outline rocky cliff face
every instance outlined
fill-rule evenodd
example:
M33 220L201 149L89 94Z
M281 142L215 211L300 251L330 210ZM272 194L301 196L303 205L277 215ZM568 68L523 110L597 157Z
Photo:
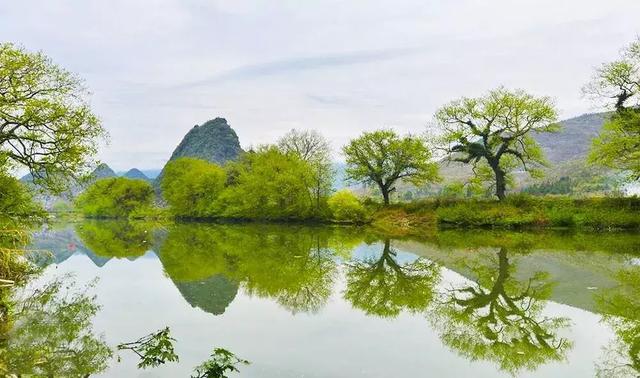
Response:
M192 157L205 160L219 164L223 164L227 161L236 159L241 152L242 152L237 135L224 118L216 118L201 125L196 125L188 132L172 154L170 161L182 157Z

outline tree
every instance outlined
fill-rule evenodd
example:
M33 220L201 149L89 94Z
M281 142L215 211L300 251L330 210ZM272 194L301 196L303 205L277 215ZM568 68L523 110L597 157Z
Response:
M264 146L253 152L243 154L238 162L227 163L227 186L216 202L216 210L224 217L255 219L304 219L313 216L315 202L311 191L315 184L310 164L293 154L286 154L273 146Z
M478 98L462 98L449 103L438 110L435 116L436 123L443 132L439 140L452 160L474 165L474 172L481 177L487 177L487 172L491 174L495 183L495 193L499 200L504 200L510 171L519 166L533 176L539 176L542 172L538 169L546 164L542 150L531 134L542 132L554 132L560 130L556 122L557 112L551 99L547 97L535 97L520 90L510 91L500 88Z
M316 212L320 212L323 198L325 199L330 194L333 183L334 172L331 162L331 149L327 140L321 134L314 130L305 130L301 131L293 129L278 140L278 148L285 153L290 153L294 154L311 165L314 184L312 189L315 202Z
M427 147L425 141L420 138L411 136L400 137L393 130L379 130L372 132L366 132L343 148L347 164L346 173L347 179L377 185L381 192L384 200L384 204L388 205L390 201L390 194L396 190L395 183L399 180L404 180L416 185L434 181L438 178L438 166L431 161L431 153Z
M85 216L101 218L125 218L140 215L152 208L154 196L154 190L147 181L134 179L128 179L123 177L99 179L76 199L76 206Z
M161 185L163 197L168 203L173 214L179 217L211 217L216 215L213 206L215 201L224 188L226 177L225 170L213 163L193 158L179 158L168 163L164 170Z
M88 93L79 78L56 65L42 53L31 53L9 43L0 44L0 159L13 166L27 168L36 184L40 184L56 194L62 191L69 185L68 177L76 175L92 165L91 157L96 153L98 138L105 136L105 132L96 116L92 113L86 98Z
M626 170L630 172L633 178L640 179L640 38L623 49L621 56L618 60L604 64L598 69L592 81L582 89L586 94L598 99L612 100L615 112L608 117L598 137L593 139L589 158L589 162L611 168Z

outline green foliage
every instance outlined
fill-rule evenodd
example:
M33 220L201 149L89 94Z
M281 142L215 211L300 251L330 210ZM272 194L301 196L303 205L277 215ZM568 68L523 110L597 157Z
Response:
M238 365L247 365L251 363L246 360L238 358L234 353L222 348L215 348L210 358L199 366L195 368L195 375L192 375L192 378L228 378L227 372L239 372Z
M147 222L133 221L109 221L87 221L77 224L76 228L76 232L86 247L99 256L104 257L129 258L142 256L147 251L151 248L153 226Z
M43 214L43 209L34 201L33 194L26 186L13 177L3 172L0 166L0 214L5 218L12 218L41 217Z
M535 97L522 91L508 91L500 87L479 98L462 98L440 108L435 115L435 119L443 133L439 141L447 151L451 160L474 164L474 170L482 179L487 180L489 171L492 173L496 194L500 200L504 200L510 172L519 166L534 177L539 177L541 173L540 167L546 164L541 148L532 136L532 133L559 131L559 127L556 123L557 112L551 99L547 97Z
M589 162L611 168L630 172L633 178L637 180L640 179L640 109L634 108L620 109L609 118L605 123L601 132L592 142L592 147L589 157Z
M518 279L515 275L515 268L509 259L509 254L506 248L500 248L496 254L475 254L471 257L475 263L467 265L478 276L477 283L466 283L442 292L430 312L430 320L434 327L440 330L442 342L471 360L486 360L495 362L501 369L515 376L523 369L532 371L545 362L563 360L571 347L570 341L556 334L570 325L567 318L545 316L542 311L545 306L545 301L551 294L552 284L544 272L536 272L526 279Z
M345 299L351 302L354 307L362 310L368 314L382 317L393 318L399 315L402 310L413 312L421 312L427 309L433 299L436 285L440 279L440 267L425 259L418 258L414 262L401 264L397 262L397 252L390 247L390 240L386 239L379 258L371 258L359 261L353 261L349 263L346 275L347 279L347 287L344 294Z
M27 295L14 298L14 307L12 312L15 316L14 325L9 331L5 343L0 348L0 371L3 375L54 376L87 376L104 371L112 354L110 349L101 337L96 336L91 329L92 319L100 308L95 302L95 297L87 295L86 290L72 292L73 283L68 275L49 283L41 288L28 291Z
M366 132L343 148L347 164L346 173L347 179L368 184L377 185L383 195L384 203L389 204L389 195L396 190L395 185L398 179L416 185L421 185L438 179L438 169L436 164L431 161L431 153L426 144L421 138L409 136L401 137L391 130L379 130L372 132Z
M0 44L0 118L0 157L11 165L16 165L29 169L35 183L42 185L52 192L58 193L68 187L68 176L74 176L87 168L93 163L89 160L96 152L98 139L106 135L98 119L91 111L87 99L87 92L79 78L56 65L42 53L31 53L10 43Z
M333 194L327 201L328 206L334 220L342 222L354 222L358 223L364 221L366 217L366 210L360 201L351 191L344 189Z
M313 171L309 164L294 154L285 154L275 147L271 146L261 147L256 151L243 154L238 162L228 163L227 168L227 174L230 182L216 202L216 212L223 217L253 219L306 219L315 215L315 202L313 192L315 185Z
M153 205L154 193L153 189L149 183L143 180L134 180L121 177L98 180L83 192L76 200L76 206L86 217L107 218L118 218L139 217L149 212Z
M629 171L635 179L640 179L640 46L640 38L624 48L619 59L602 65L597 71L592 81L583 88L584 92L599 100L610 101L614 99L615 113L611 115L605 123L599 136L593 140L589 160L593 163L616 169Z
M325 201L331 192L335 173L331 163L331 149L328 142L321 134L314 130L308 130L300 131L293 129L278 140L278 148L286 154L294 154L310 165L313 184L311 190L314 198L315 208L315 215L317 216L323 213Z
M154 333L144 336L133 342L119 344L117 347L118 350L131 350L141 359L138 364L138 368L143 369L150 367L156 367L167 362L176 362L180 359L175 353L173 343L175 340L170 335L170 329L167 327Z
M164 169L161 185L163 196L169 205L171 213L177 217L200 218L213 217L217 215L214 209L214 203L224 188L226 180L226 174L224 170L215 164L206 161L193 158L179 158L168 163Z

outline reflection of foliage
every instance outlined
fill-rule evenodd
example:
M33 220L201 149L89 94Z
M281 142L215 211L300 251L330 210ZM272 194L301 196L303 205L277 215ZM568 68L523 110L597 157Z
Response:
M102 339L93 334L90 323L100 307L95 303L95 297L88 296L85 290L70 294L63 293L63 289L73 287L68 276L64 276L39 289L33 290L29 296L24 298L14 298L13 317L13 325L0 347L0 372L8 374L12 373L54 376L86 376L103 371L107 366L107 362L111 356L111 351Z
M473 285L461 288L453 288L445 293L433 312L432 321L435 327L441 328L443 342L471 360L487 360L496 362L501 369L514 375L521 369L533 370L547 361L563 359L571 344L568 340L556 336L555 331L568 325L568 319L546 317L541 314L545 304L544 300L550 297L552 286L544 272L538 272L525 281L517 281L514 276L515 267L510 264L506 248L501 248L495 257L487 265L479 261L470 268L478 275L478 283Z
M199 308L206 312L216 315L223 314L227 306L232 302L236 295L238 290L238 282L227 279L224 275L218 274L204 280L192 282L175 282L176 286L184 298L191 306Z
M172 226L159 254L166 273L176 282L191 282L205 280L217 274L221 274L231 281L240 282L248 293L262 297L274 298L282 305L294 312L302 311L309 312L315 311L322 307L330 295L336 271L335 256L334 252L329 246L343 246L351 244L355 236L341 229L290 226L262 225L247 225L239 226L229 225L180 224Z
M88 221L77 224L76 231L86 247L99 256L106 257L116 257L120 258L129 257L137 257L143 255L150 247L150 243L152 235L152 228L148 223L132 221Z
M150 367L156 367L167 362L179 361L179 357L175 354L173 344L175 340L170 335L170 329L167 327L161 330L142 337L134 342L122 343L117 346L117 350L131 350L139 356L140 360L137 367L143 369Z
M640 373L640 295L640 268L624 269L618 273L619 286L596 298L598 308L603 314L603 320L612 327L617 338L607 349L606 354L597 367L598 377L637 377Z
M237 365L243 364L244 365L248 365L249 361L239 358L231 352L222 348L215 348L209 359L194 369L196 374L191 377L194 378L227 378L227 372L239 372Z
M383 251L379 258L350 262L347 274L347 288L344 294L345 298L352 303L354 307L361 309L367 313L383 317L395 317L404 309L415 312L425 310L432 300L434 293L434 286L439 282L439 267L435 264L420 258L410 263L401 264L396 261L396 251L391 249L389 238L384 243Z

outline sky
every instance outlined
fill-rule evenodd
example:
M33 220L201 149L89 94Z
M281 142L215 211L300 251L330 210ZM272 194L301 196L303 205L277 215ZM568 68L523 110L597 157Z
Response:
M81 76L92 94L90 103L110 135L109 144L102 147L98 157L116 170L161 168L190 127L223 116L236 131L244 148L272 142L291 129L316 129L332 142L336 160L341 160L340 147L364 131L390 127L402 133L420 134L430 128L433 114L441 106L456 98L478 96L500 85L554 98L562 119L600 110L581 94L580 88L589 80L598 64L615 59L620 49L640 35L640 0L395 0L303 1L99 0L0 0L0 42L14 42L32 51L42 50L57 64Z

